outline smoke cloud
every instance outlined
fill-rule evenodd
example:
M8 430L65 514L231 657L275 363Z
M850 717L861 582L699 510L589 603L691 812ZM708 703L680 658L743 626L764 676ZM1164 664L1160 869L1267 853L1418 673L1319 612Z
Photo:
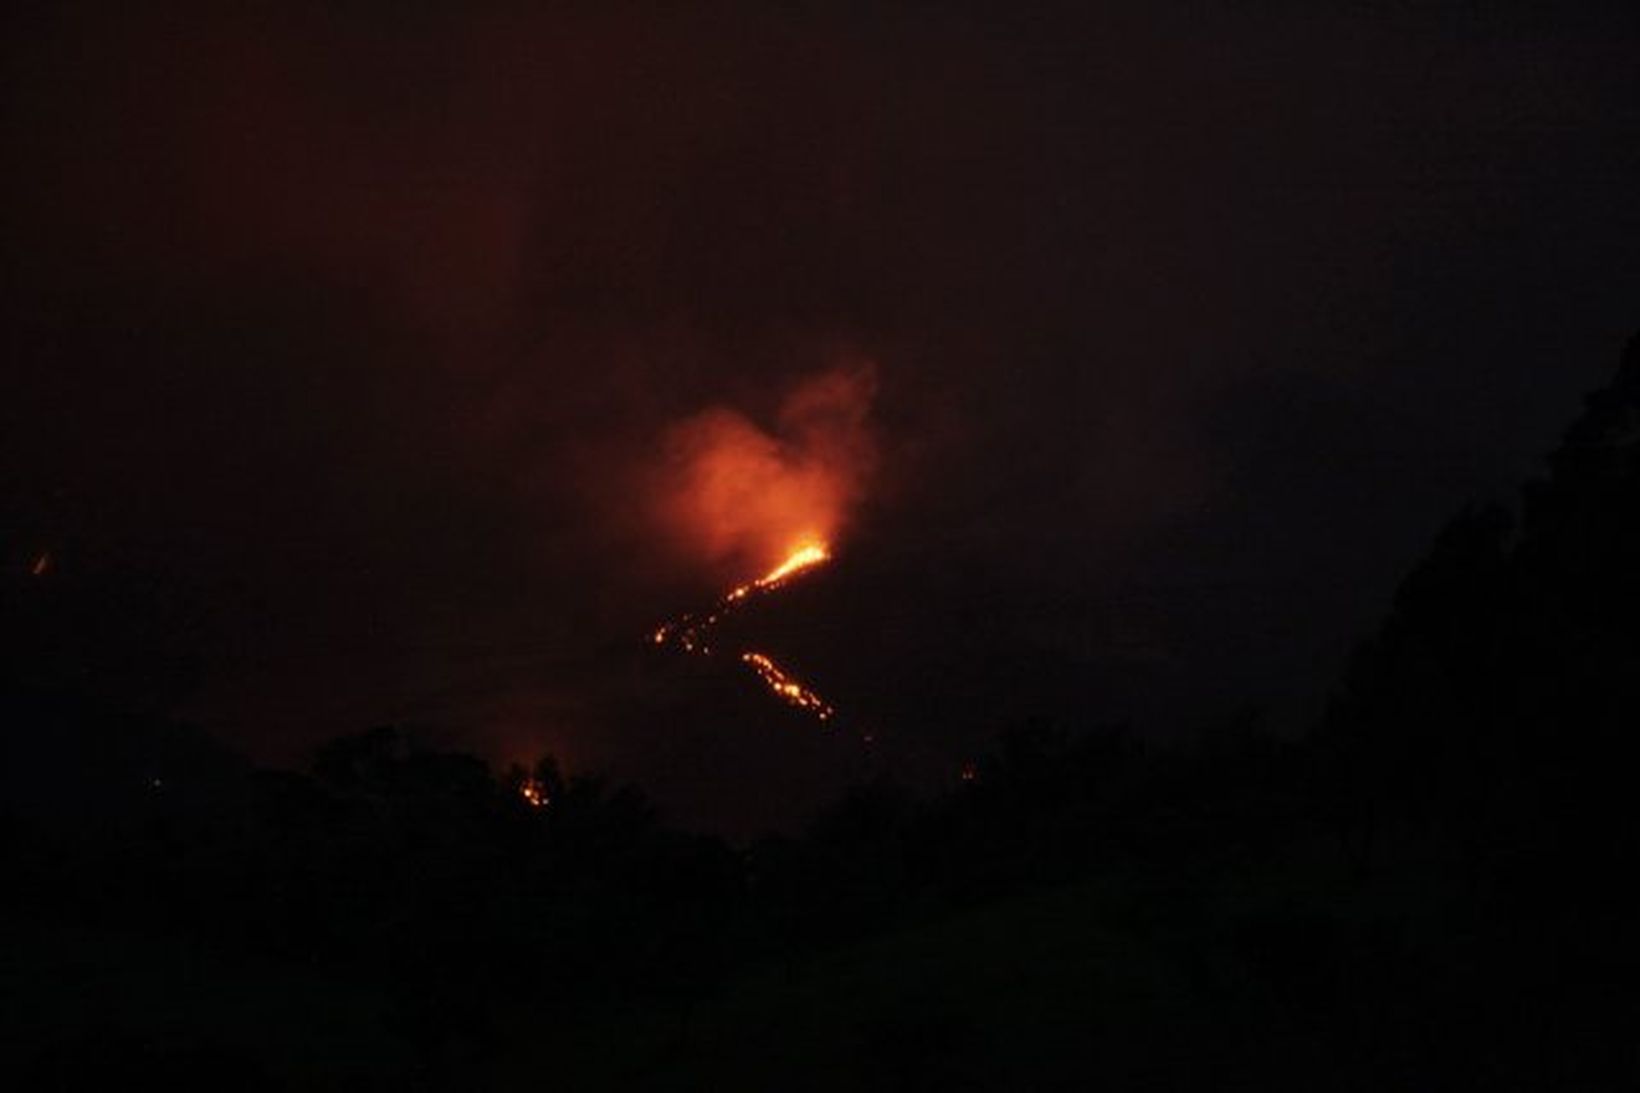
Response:
M765 429L739 411L725 407L712 407L673 425L663 439L664 464L658 485L657 510L660 520L685 553L712 565L764 570L807 541L833 542L843 531L875 468L877 455L869 417L877 388L876 369L870 361L849 361L804 379L786 395L775 414L773 430Z

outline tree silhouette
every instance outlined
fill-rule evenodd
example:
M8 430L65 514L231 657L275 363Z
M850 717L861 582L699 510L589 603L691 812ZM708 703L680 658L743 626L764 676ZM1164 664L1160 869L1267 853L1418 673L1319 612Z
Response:
M1629 343L1614 381L1587 398L1585 410L1549 459L1550 477L1526 487L1518 532L1508 511L1495 506L1465 510L1438 538L1430 554L1403 582L1385 626L1356 655L1319 735L1330 777L1327 790L1341 800L1357 843L1369 829L1387 825L1415 838L1437 830L1472 867L1491 869L1506 861L1577 863L1633 849L1619 803L1625 797L1620 760L1640 694L1640 574L1640 352L1640 337Z

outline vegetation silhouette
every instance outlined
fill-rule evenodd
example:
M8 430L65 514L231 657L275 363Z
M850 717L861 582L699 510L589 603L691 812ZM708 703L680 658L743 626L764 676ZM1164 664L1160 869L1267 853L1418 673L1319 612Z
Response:
M1243 711L1188 745L1159 747L1126 726L1013 725L944 792L922 798L887 777L858 787L802 832L739 845L666 827L639 791L541 760L497 775L476 757L422 748L404 726L383 726L325 744L305 771L259 769L163 713L195 659L179 636L198 632L158 587L137 577L125 588L8 559L0 624L4 771L0 818L8 956L4 1051L21 1089L80 1088L112 1078L267 1088L508 1088L552 1081L570 1088L1033 1088L1071 1084L1318 1087L1594 1087L1640 1077L1632 1033L1635 829L1626 746L1640 695L1640 338L1609 386L1594 394L1518 507L1476 506L1459 513L1405 580L1382 627L1359 647L1319 725L1298 740L1274 737Z

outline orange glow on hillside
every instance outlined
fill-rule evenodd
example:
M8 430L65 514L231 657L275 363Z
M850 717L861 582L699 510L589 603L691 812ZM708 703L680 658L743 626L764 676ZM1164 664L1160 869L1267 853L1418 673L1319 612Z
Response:
M707 640L710 631L726 616L736 610L750 598L770 594L798 576L830 560L832 552L824 541L810 537L800 541L781 562L761 577L733 588L722 597L714 609L703 616L685 615L654 630L649 637L654 645L664 645L671 640L688 653L711 656L712 650ZM745 649L739 653L739 659L756 673L773 695L792 706L810 713L823 723L836 715L833 707L774 661L767 653Z

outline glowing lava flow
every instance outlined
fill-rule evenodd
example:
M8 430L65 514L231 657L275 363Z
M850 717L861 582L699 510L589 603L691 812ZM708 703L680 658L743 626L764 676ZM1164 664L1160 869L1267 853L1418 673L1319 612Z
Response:
M825 545L818 543L807 543L796 550L784 561L773 570L753 583L752 588L769 588L793 574L829 560L831 555ZM735 590L744 594L745 588Z
M813 691L794 679L769 657L765 654L749 651L741 654L741 660L755 671L773 693L793 706L810 711L821 721L829 720L835 713L834 709Z
M763 576L734 588L724 595L713 610L703 616L685 615L673 622L662 625L651 636L657 646L673 640L687 652L709 655L713 652L707 641L709 631L727 615L754 595L767 594L781 587L795 576L829 560L831 556L826 544L810 541L799 546L780 564ZM834 718L835 710L823 698L796 679L765 653L749 650L739 653L739 659L756 673L773 695L790 705L808 712L823 722Z

